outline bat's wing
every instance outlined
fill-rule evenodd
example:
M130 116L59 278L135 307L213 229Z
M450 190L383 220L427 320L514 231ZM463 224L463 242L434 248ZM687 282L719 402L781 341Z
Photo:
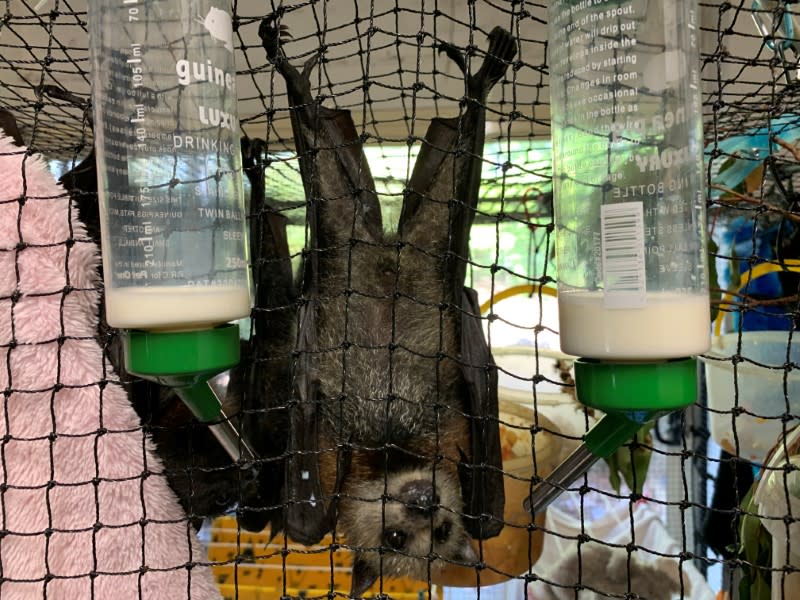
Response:
M470 230L477 209L484 141L486 99L490 90L504 75L516 52L516 43L512 35L497 26L489 35L490 45L482 66L475 75L468 74L463 56L454 48L445 44L442 48L466 74L467 107L458 118L435 118L430 125L417 158L401 213L399 232L404 241L444 257L447 300L461 314L459 346L462 375L466 389L465 410L470 421L469 456L459 465L466 516L465 525L472 536L479 539L496 536L503 527L504 492L501 454L500 450L496 368L482 330L476 292L464 287L468 257Z
M282 487L275 482L283 482L285 466L283 456L287 443L287 406L291 393L291 354L295 339L296 293L287 236L287 217L266 201L264 152L266 145L263 140L244 137L242 141L242 151L244 172L251 184L250 207L250 248L255 294L255 304L252 316L252 334L249 343L243 344L243 361L231 371L228 395L237 397L242 415L242 434L254 444L258 457L258 485L239 501L238 521L246 529L259 532L268 525L273 536L284 529L285 517L281 500Z
M320 300L320 280L332 273L342 271L351 239L377 242L382 236L381 214L373 180L363 152L362 141L358 135L349 111L325 108L312 96L309 76L316 60L308 60L301 73L287 61L281 46L282 29L274 15L263 20L259 32L270 62L285 81L290 105L292 129L307 203L307 220L310 230L310 239L303 265L302 288L303 303L299 311L298 354L293 371L293 396L289 411L289 441L286 461L286 531L290 538L305 544L315 544L332 528L335 520L334 505L327 496L336 492L341 482L342 470L337 468L338 481L324 481L320 468L320 453L334 450L320 447L320 441L326 438L320 419L318 368L318 304Z
M471 459L458 465L466 511L465 525L472 538L485 539L499 534L504 524L503 518L505 502L499 424L498 389L497 370L483 331L477 294L473 289L464 287L462 296L461 345L462 374L467 390L471 440Z

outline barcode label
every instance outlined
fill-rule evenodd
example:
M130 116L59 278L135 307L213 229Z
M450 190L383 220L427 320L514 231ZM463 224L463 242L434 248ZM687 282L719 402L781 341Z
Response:
M640 308L646 305L646 282L644 244L643 202L627 202L619 204L601 205L601 244L604 292L604 305L608 308Z

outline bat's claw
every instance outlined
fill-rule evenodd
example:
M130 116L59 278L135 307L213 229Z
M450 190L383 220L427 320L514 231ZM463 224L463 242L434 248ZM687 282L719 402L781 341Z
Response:
M462 74L467 75L467 68L465 59L463 54L459 48L447 42L440 42L437 47L438 52L446 54L456 65L462 73Z
M516 40L511 33L497 25L488 35L489 44L483 64L472 79L470 89L480 94L484 99L489 91L505 74L511 61L516 54L517 50Z
M464 54L458 47L446 42L438 43L437 50L446 54L458 67L468 80L469 96L483 102L491 89L504 75L510 63L517 51L516 41L512 34L501 27L497 26L488 34L489 44L484 61L477 73L473 76L468 73L466 61Z
M315 59L307 63L301 75L288 60L283 49L283 44L291 35L287 27L281 24L280 20L285 12L282 7L275 12L269 15L262 20L259 27L259 35L269 60L277 72L282 75L287 85L287 90L290 97L290 103L294 105L302 105L311 104L313 100L310 89L309 74L315 63Z
M244 171L246 172L257 167L261 161L261 157L263 154L266 147L265 141L259 138L251 138L244 136L241 141L242 162Z
M283 25L279 25L278 21L280 17L280 13L273 13L262 20L258 32L267 55L270 62L275 63L281 59L281 46L288 34L288 28Z

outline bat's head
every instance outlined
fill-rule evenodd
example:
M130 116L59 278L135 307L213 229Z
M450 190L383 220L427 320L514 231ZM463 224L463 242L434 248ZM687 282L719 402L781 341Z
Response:
M380 577L407 577L424 581L450 563L471 564L478 560L460 516L462 508L461 490L456 476L443 468L437 468L435 473L429 468L418 468L395 473L389 472L385 478L362 481L348 486L346 496L340 500L338 521L346 541L355 551L351 596L358 599Z

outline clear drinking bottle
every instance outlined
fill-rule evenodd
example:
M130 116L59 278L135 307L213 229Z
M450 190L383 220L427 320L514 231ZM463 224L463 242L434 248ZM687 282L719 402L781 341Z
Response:
M230 455L251 465L254 453L227 417L206 380L239 363L239 327L226 323L249 315L251 302L236 86L230 3L219 0L89 0L88 11L95 138L107 322L124 330L126 371L172 387L200 420L206 422Z
M89 0L89 24L98 184L101 209L106 310L109 325L124 328L161 329L196 328L248 316L250 303L240 145L230 4L219 0Z
M583 358L575 361L575 382L578 401L606 413L575 451L532 493L525 506L536 515L599 458L607 458L658 415L690 405L697 396L697 365L694 357L710 348L710 320L705 233L703 142L699 65L699 16L697 0L552 0L548 3L554 200L561 350Z
M707 351L710 345L705 215L702 120L699 62L699 12L696 0L556 0L549 3L550 37L551 116L554 164L554 189L561 344L566 353L600 359L641 360L689 356Z

